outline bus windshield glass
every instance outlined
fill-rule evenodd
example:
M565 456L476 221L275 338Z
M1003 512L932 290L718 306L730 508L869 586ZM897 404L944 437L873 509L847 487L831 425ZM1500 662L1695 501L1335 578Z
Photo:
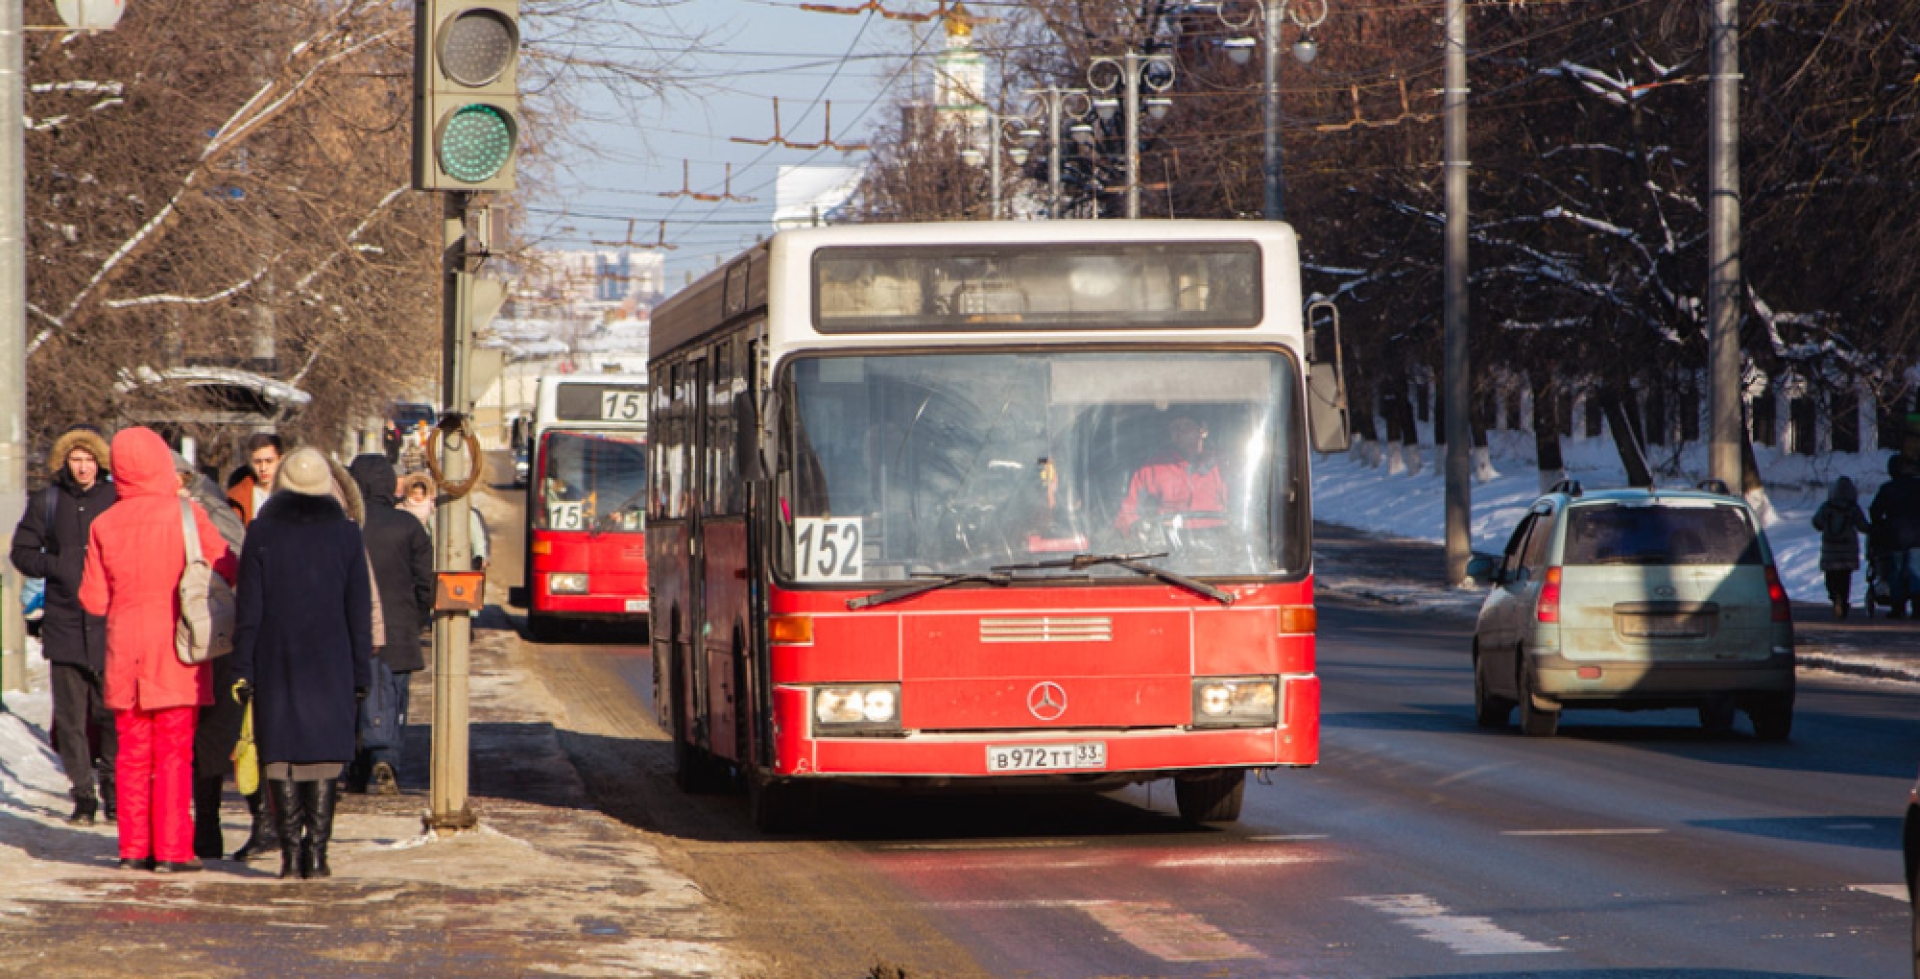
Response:
M561 531L643 532L647 479L645 442L642 438L556 430L545 436L532 525L535 529Z
M1163 554L1143 563L1189 575L1242 577L1305 573L1308 553L1294 361L1270 351L1181 353L1160 350L1131 352L977 353L824 357L797 361L791 370L780 473L780 570L800 582L904 581L919 575L986 572L996 567L1067 559L1080 554ZM1092 565L1073 575L1135 576L1123 565Z

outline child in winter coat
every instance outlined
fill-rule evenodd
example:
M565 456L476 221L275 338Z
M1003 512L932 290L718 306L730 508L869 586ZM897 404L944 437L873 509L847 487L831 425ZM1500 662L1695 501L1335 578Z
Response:
M1850 594L1853 575L1860 567L1859 535L1868 532L1870 526L1866 515L1857 502L1857 490L1850 478L1842 476L1833 483L1827 500L1817 510L1812 520L1813 527L1822 534L1820 566L1825 574L1827 590L1836 618L1846 618L1850 604Z

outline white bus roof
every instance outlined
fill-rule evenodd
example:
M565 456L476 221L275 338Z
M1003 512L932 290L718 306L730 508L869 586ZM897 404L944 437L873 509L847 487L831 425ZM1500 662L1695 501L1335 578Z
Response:
M647 375L635 373L570 373L543 375L537 379L534 413L534 435L551 428L618 430L644 432L646 428L646 403ZM616 398L610 409L604 406L606 397ZM561 401L563 389L569 389L565 403ZM622 400L620 396L632 394L634 401ZM630 404L638 404L637 414L629 409Z

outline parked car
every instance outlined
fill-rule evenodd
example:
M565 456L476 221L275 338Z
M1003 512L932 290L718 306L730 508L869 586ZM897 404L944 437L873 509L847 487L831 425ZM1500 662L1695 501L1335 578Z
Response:
M1785 740L1792 727L1795 661L1790 606L1756 515L1740 498L1716 492L1633 489L1587 493L1569 480L1536 501L1514 531L1502 555L1474 554L1467 573L1492 587L1479 613L1473 644L1475 711L1481 727L1505 727L1516 706L1526 735L1553 736L1563 709L1595 708L1629 710L1697 707L1703 727L1728 730L1743 711L1762 740Z
M1910 792L1905 816L1903 838L1903 857L1910 902L1912 927L1912 945L1915 979L1920 979L1920 780Z

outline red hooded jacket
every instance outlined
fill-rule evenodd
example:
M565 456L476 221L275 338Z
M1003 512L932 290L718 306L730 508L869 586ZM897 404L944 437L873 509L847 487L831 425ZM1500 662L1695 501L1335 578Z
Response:
M95 519L91 527L89 550L79 596L88 612L106 617L106 706L115 711L137 708L154 709L212 704L211 671L205 664L190 666L180 664L175 651L175 624L179 615L177 588L185 566L185 546L180 508L182 500L171 451L157 433L142 426L121 431L111 440L119 502ZM237 559L199 504L191 503L202 550L216 572L232 584L237 574Z

